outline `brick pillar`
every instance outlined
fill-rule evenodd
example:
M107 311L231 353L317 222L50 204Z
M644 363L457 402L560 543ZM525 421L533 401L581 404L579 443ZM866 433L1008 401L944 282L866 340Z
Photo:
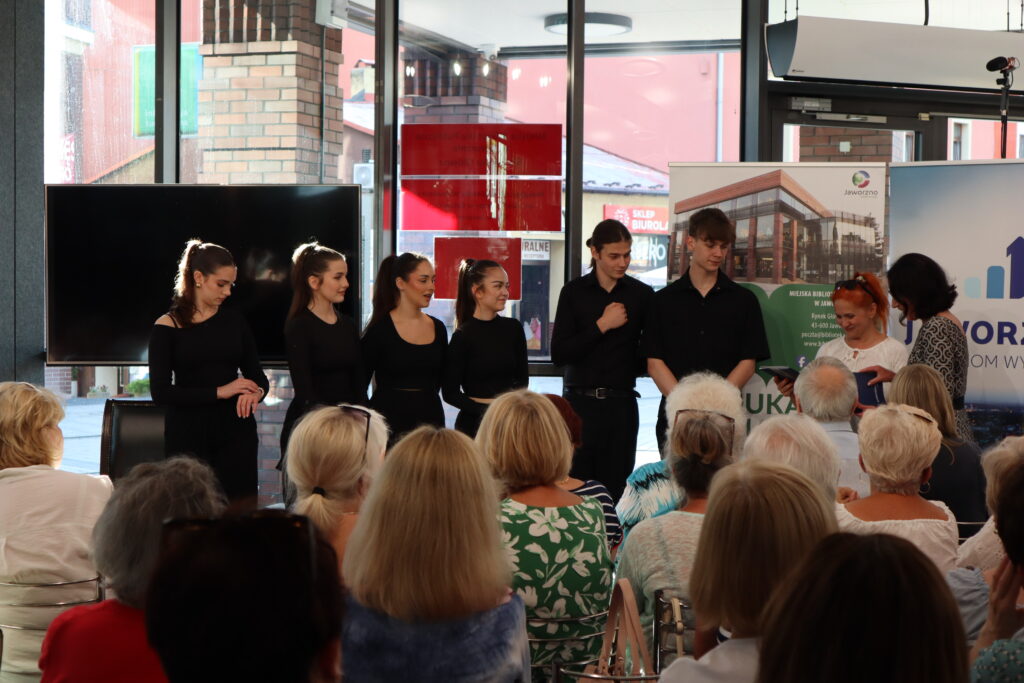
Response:
M324 32L313 20L314 0L203 0L203 75L199 85L199 146L203 154L198 180L202 184L321 183L321 147L323 154L322 183L338 183L343 128L342 95L337 87L341 60L341 30L329 29ZM321 123L321 94L324 98L324 115Z
M410 49L403 54L405 69L404 91L406 107L404 111L405 123L500 123L505 121L505 105L507 101L507 69L505 65L488 59L482 54L454 53L443 59ZM455 73L455 63L459 64L459 73Z
M800 126L800 141L799 161L804 162L818 161L877 162L889 162L893 160L893 137L890 131L869 129L814 126ZM849 152L842 152L846 147L840 143L849 143Z

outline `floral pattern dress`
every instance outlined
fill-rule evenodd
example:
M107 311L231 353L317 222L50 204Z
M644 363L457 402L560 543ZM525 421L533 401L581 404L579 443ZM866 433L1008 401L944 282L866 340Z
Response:
M607 611L613 584L613 567L607 543L603 508L597 499L585 498L576 505L560 507L537 507L506 499L502 502L501 515L503 538L513 569L513 588L523 599L528 617L527 630L531 639L570 639L553 642L531 642L531 659L534 667L555 661L566 662L584 661L600 653L601 637L578 641L571 638L603 631L605 624L603 619L584 623L552 623L530 622L530 618L558 618L577 617Z

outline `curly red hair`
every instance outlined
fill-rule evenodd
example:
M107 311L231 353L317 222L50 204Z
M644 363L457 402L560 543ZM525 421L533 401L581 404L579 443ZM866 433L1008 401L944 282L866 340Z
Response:
M831 296L833 304L840 299L862 308L868 308L873 304L877 305L875 321L883 333L887 333L888 315L889 309L888 298L878 278L874 274L857 272L852 280L844 282L849 283L857 283L851 287L837 285Z

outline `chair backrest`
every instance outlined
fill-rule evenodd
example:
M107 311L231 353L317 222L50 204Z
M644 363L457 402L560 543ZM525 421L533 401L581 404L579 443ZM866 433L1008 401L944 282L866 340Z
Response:
M105 403L101 441L100 472L115 480L125 475L136 464L166 459L164 428L166 408L150 400L120 399L108 399Z
M528 631L537 631L539 626L554 634L550 637L529 636L528 640L532 653L538 648L572 645L579 643L581 652L594 652L600 650L600 644L604 636L608 612L602 612L572 617L527 617ZM556 666L563 664L581 667L596 660L592 655L583 659L570 662L556 660L532 665L535 679L544 680L544 670L554 672ZM559 636L567 628L576 635Z
M986 521L978 522L963 522L957 521L958 531L958 542L962 544L974 535L987 523Z
M574 683L578 681L609 681L619 683L636 683L659 680L661 674L622 675L587 673L577 665L560 664L555 666L553 679L554 683Z
M18 632L26 633L22 638L34 638L36 643L41 642L42 634L60 613L75 606L100 602L105 599L105 589L100 576L87 579L40 583L26 583L0 582L0 669L6 670L8 663L4 655L4 641L13 639ZM21 641L15 649L24 655L25 642ZM30 636L33 631L39 635Z
M653 656L655 673L662 671L663 666L670 663L678 656L693 656L692 642L695 632L691 602L684 599L665 596L660 588L654 595L654 618L652 624ZM687 645L687 635L691 641Z

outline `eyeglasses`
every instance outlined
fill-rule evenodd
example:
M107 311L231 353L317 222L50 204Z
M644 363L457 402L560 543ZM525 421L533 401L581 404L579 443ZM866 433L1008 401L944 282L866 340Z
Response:
M835 283L834 289L837 291L841 289L852 290L860 289L868 294L869 296L875 304L879 303L874 292L869 288L866 281L861 276L853 279L839 281Z
M735 428L735 418L720 412L711 410L695 409L687 408L678 410L675 414L673 426L678 424L682 415L687 414L692 416L705 415L717 417L725 420L731 427Z

